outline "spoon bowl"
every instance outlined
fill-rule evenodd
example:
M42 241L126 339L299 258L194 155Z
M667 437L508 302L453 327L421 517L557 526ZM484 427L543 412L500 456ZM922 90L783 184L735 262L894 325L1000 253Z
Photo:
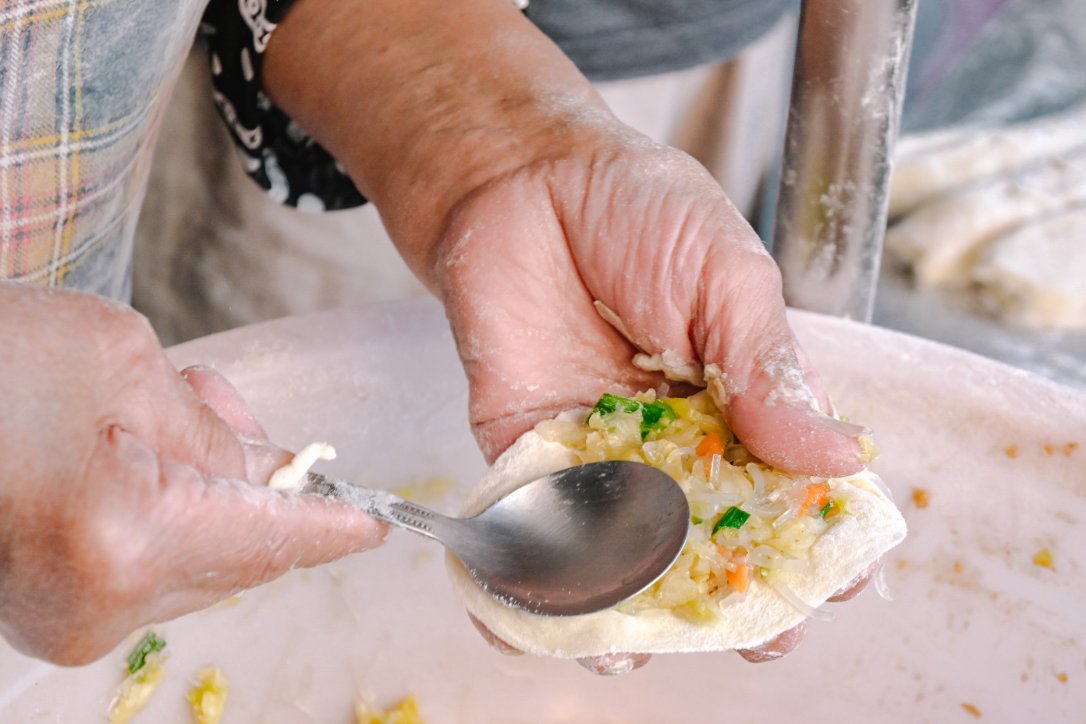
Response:
M454 518L441 515L389 493L309 473L302 492L330 497L355 506L378 519L441 542L456 556L480 585L504 603L541 615L562 616L586 614L609 608L648 587L668 569L683 549L689 528L689 506L683 490L665 473L645 464L623 461L603 461L565 469L525 483L472 518Z

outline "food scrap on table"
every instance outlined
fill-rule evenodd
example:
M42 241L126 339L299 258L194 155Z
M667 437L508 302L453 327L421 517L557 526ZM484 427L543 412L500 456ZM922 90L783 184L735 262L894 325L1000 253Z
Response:
M915 506L919 509L924 509L928 507L930 503L930 493L925 488L915 487L912 490L912 499Z
M166 642L153 631L147 631L127 657L127 676L121 683L108 710L108 724L128 724L132 718L146 707L155 691L165 676L164 662Z
M1054 560L1053 555L1048 547L1043 547L1033 555L1033 563L1037 566L1051 569L1053 568Z
M355 704L355 724L425 724L419 710L416 698L412 693L390 708L384 709L368 704L364 701L358 699Z
M457 484L455 479L445 476L436 477L423 479L392 488L390 492L406 500L420 504L435 504L441 501L457 488Z
M1043 450L1046 456L1054 455L1058 450L1066 457L1071 457L1078 448L1078 443L1074 442L1069 442L1062 445L1058 445L1054 443L1048 442L1043 445Z
M186 698L191 707L196 724L219 724L223 717L229 689L228 681L223 672L217 667L208 667L198 672L196 683L188 693Z

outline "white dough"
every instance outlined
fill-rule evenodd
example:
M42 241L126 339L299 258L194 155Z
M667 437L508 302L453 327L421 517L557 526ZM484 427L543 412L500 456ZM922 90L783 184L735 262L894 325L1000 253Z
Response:
M979 286L982 302L998 316L1013 323L1036 327L1072 329L1086 329L1086 207L1079 207L1024 226L992 242L976 265L972 276Z
M665 610L648 610L633 615L612 610L572 617L544 617L502 604L479 587L456 558L448 556L452 584L470 612L502 640L528 653L563 658L580 658L613 652L646 653L715 651L755 647L802 622L804 616L761 581L753 581L745 595L727 598L722 617L711 623L693 623ZM780 573L784 582L807 603L816 607L863 572L870 564L904 538L907 526L895 506L865 475L829 481L836 497L846 497L850 517L829 528L811 549L811 567L803 573ZM474 515L510 491L535 478L575 464L574 456L563 444L546 441L533 430L520 438L494 465L480 483L462 513L466 516Z
M1086 201L1086 145L1077 154L1065 160L1051 159L1009 176L997 177L926 204L888 229L885 240L887 249L909 264L917 284L930 287L965 288L971 280L971 267L982 248L995 238L1030 220Z
M333 460L336 456L335 448L324 442L315 442L306 445L302 450L295 454L291 461L274 472L269 479L268 487L275 490L292 491L300 488L305 475L318 460Z
M1086 104L1043 120L1026 122L1013 126L989 129L975 128L959 128L903 137L897 145L890 189L890 216L895 217L912 210L935 197L988 177L1007 173L1042 159L1062 156L1081 146L1086 138Z

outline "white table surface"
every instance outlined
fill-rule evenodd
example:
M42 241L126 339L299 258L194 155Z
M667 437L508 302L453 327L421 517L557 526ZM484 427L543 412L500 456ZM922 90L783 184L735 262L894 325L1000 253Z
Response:
M313 570L298 571L223 605L156 627L168 642L167 678L138 722L189 722L184 693L199 667L220 666L232 684L225 722L348 723L356 696L387 705L408 693L416 693L427 722L500 723L781 722L973 722L963 703L976 707L984 722L1083 722L1086 701L1086 394L1007 366L914 337L798 312L793 324L844 415L875 428L881 454L873 467L889 482L910 526L910 536L885 562L891 602L869 590L853 602L835 605L836 622L811 622L807 640L794 655L754 667L733 654L657 656L645 669L617 678L596 678L570 662L500 656L482 642L453 598L438 545L399 531L380 549ZM485 467L466 424L466 385L441 310L431 300L413 301L278 320L197 340L170 350L175 364L211 363L241 388L274 440L290 447L327 439L341 455L321 468L375 486L393 487L441 479L453 481L429 503L451 513ZM0 643L0 722L102 722L129 645L87 668L61 669L26 658ZM1038 567L1031 559L1044 546L1055 556L1053 569ZM930 492L930 506L920 510L910 496L915 486Z

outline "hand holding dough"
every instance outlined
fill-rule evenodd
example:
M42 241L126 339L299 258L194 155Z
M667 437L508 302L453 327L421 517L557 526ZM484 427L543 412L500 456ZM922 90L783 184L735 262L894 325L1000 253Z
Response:
M647 420L649 408L670 419L649 429L645 439L630 418L639 413L577 411L526 434L497 461L462 512L470 516L525 482L545 473L596 459L642 459L670 473L686 490L694 516L690 542L673 568L648 591L606 612L574 617L543 617L503 605L481 589L454 558L449 560L454 586L478 625L505 646L534 654L599 662L622 653L631 654L758 649L801 626L813 609L870 573L871 564L905 536L904 522L892 503L866 473L828 480L784 475L754 461L731 437L712 404L703 393L690 399L653 401L654 395L639 396Z
M498 460L467 503L462 515L475 515L491 503L542 474L599 459L638 459L669 473L691 500L692 534L677 562L654 586L611 610L574 617L546 617L504 605L478 586L455 558L449 558L454 588L479 626L506 646L538 655L597 662L610 657L666 652L709 651L762 648L804 623L817 607L870 572L871 565L905 536L905 521L868 472L830 480L780 473L754 459L735 441L707 392L684 399L657 399L651 392L632 399L605 395L593 410L573 411L526 434Z

